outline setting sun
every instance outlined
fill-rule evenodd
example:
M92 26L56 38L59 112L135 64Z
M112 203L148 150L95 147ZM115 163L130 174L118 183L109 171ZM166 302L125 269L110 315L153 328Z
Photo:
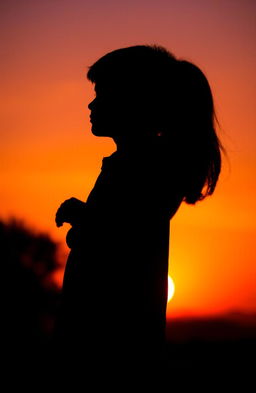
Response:
M168 302L172 299L174 295L175 287L174 283L171 277L169 275L168 277Z

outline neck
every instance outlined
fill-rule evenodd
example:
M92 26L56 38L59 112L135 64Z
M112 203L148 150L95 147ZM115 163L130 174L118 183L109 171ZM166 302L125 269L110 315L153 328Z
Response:
M117 146L117 152L121 154L130 154L138 152L142 152L148 149L149 148L155 147L158 141L158 137L150 137L146 136L148 137L133 138L125 137L113 137L114 140Z

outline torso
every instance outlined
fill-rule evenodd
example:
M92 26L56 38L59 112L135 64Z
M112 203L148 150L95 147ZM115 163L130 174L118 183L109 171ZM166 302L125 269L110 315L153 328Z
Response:
M182 201L175 197L171 214L166 201L164 191L164 175L161 176L153 157L147 162L139 157L122 157L114 153L109 157L104 158L101 172L86 202L91 216L82 229L81 245L71 250L67 263L63 287L64 310L66 314L64 320L68 327L64 329L67 341L69 333L80 342L84 340L88 346L88 336L93 343L97 339L100 348L111 341L111 348L120 349L120 341L127 344L126 349L140 346L145 349L149 343L161 346L164 340L165 314L167 299L167 287L170 214L174 215Z

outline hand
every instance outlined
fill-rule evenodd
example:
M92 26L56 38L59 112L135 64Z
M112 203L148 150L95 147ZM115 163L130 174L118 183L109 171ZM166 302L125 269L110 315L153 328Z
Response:
M72 225L78 222L79 218L81 218L81 215L86 205L86 203L81 201L76 198L72 197L61 204L56 213L55 221L57 226L58 227L62 226L64 222L70 223Z

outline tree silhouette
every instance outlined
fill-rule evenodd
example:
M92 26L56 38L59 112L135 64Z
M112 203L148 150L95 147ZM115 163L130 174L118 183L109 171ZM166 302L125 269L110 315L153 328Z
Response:
M12 363L18 360L26 363L29 359L31 365L35 359L35 355L37 360L44 355L49 345L50 340L59 299L59 292L57 287L52 284L52 274L61 266L57 256L58 244L51 239L49 235L42 233L37 233L25 226L23 221L12 217L6 221L0 220L0 231L1 265L2 272L1 279L1 285L3 292L3 305L1 318L3 327L2 340L5 351L7 357Z

